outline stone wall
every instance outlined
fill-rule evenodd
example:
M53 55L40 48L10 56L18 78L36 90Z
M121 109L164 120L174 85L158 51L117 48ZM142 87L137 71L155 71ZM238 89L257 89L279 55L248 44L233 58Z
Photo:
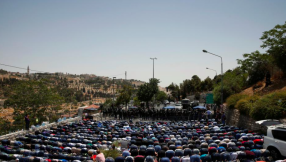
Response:
M227 118L226 123L229 125L231 125L247 129L253 131L261 132L266 134L267 128L268 127L260 125L255 123L256 121L248 116L241 114L240 114L239 110L235 109L231 109L225 108L224 110ZM286 124L286 118L282 119L280 119L280 122L284 124Z
M253 131L266 132L266 127L262 127L261 125L255 123L256 121L248 116L241 114L240 114L239 110L235 109L230 109L226 108L225 111L227 120L226 121L227 124L239 127Z

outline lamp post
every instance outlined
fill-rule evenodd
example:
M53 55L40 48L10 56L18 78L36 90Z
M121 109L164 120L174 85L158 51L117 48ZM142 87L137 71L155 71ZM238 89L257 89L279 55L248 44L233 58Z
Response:
M152 61L153 59L153 80L154 78L154 60L156 59L157 61L157 58L155 56L154 58L150 58ZM155 106L155 95L154 93L153 104L153 109Z
M216 77L217 75L217 71L213 69L211 69L207 67L206 68L206 69L211 70L216 72Z
M113 104L114 102L115 95L114 90L114 79L117 77L113 77Z
M153 60L153 80L154 78L154 60L157 59L156 56L155 58L151 58L149 59Z
M223 106L223 61L221 56L211 53L205 50L201 50L205 53L209 53L210 54L221 58L221 103Z

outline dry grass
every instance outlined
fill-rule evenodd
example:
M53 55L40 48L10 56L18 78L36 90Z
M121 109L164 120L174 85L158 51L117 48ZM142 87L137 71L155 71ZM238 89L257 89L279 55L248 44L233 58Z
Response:
M0 112L0 118L5 118L9 120L11 122L15 121L13 119L13 112L14 112L13 108L9 108L7 109L2 109Z
M244 94L252 96L253 95L260 95L260 96L268 94L279 90L286 91L286 79L280 79L276 80L271 80L272 82L272 84L267 87L264 86L266 85L264 81L261 81L256 84L255 85L248 88L242 91L241 94Z

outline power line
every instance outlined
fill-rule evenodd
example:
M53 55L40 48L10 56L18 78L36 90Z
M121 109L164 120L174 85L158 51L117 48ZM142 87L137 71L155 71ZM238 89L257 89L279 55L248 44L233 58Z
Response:
M0 63L0 65L1 65L14 68L25 70L27 70L27 68L19 67L11 65L7 65L7 64ZM28 70L40 73L49 73L51 72L47 72L36 70L30 69ZM124 73L123 73L114 75L112 75L106 77L110 77L124 75Z
M11 65L4 64L0 63L0 65L1 65L14 68L20 69L27 70L27 68L24 68ZM46 72L35 70L30 69L28 70L42 73L48 73L50 72Z

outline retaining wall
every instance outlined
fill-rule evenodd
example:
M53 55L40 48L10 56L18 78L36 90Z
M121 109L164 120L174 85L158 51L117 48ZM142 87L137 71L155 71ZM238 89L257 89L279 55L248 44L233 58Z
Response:
M239 110L235 109L231 109L225 108L224 110L227 118L226 123L229 125L231 125L243 128L250 130L259 132L266 133L268 127L260 125L255 123L256 121L248 116L241 114L240 114ZM280 119L280 122L285 124L286 122L286 118L282 119Z
M23 130L15 132L0 136L0 141L4 139L15 140L15 138L19 136L23 136L27 134L32 134L36 131L41 131L45 129L50 129L51 127L55 127L59 125L63 125L68 123L71 122L77 122L82 118L78 117L73 118L67 119L66 120L59 122L50 123L46 125L38 127L32 128L29 129L31 130Z
M254 131L266 131L265 128L260 125L255 123L256 121L248 116L241 114L240 114L239 110L235 109L230 109L226 108L225 110L226 116L226 123L229 125L231 125L243 128Z

